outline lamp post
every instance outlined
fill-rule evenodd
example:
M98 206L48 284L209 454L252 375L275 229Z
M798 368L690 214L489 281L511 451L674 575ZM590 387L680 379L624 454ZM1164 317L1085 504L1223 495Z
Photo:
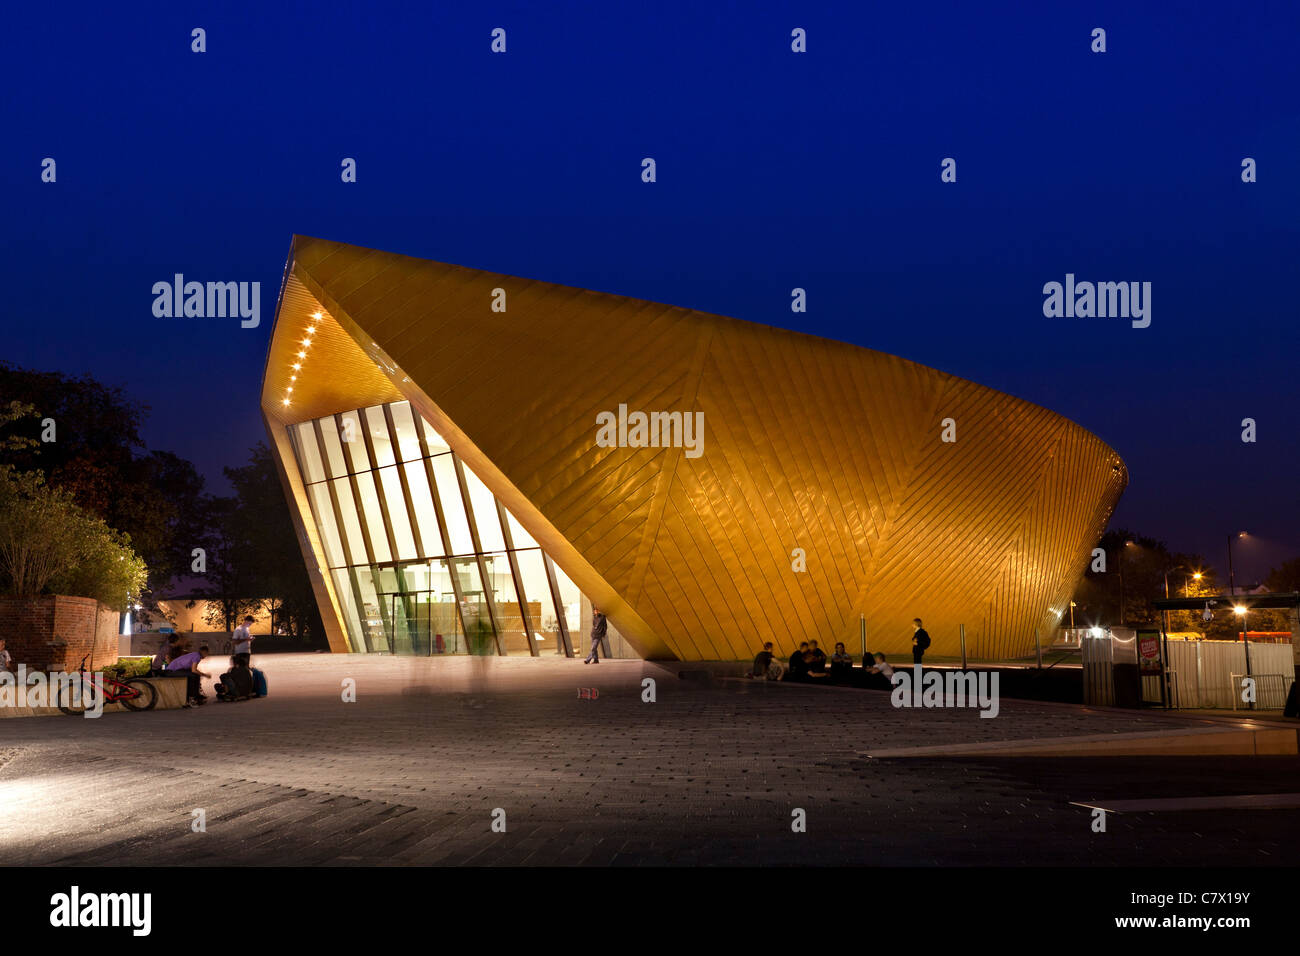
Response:
M1234 537L1238 537L1243 538L1247 536L1247 533L1243 531L1235 535L1228 535L1228 559L1230 586L1230 595L1235 595L1235 582L1232 557L1232 542Z
M1118 553L1120 592L1119 626L1124 626L1125 618L1125 587L1123 569L1123 561L1124 549L1134 545L1133 540L1127 540Z
M1247 620L1248 612L1248 606L1239 604L1234 606L1235 613L1240 616L1242 624L1242 634L1243 646L1245 657L1245 663L1246 677L1251 679L1251 666L1249 646ZM1254 694L1252 692L1252 700L1248 701L1249 709L1255 709Z
M1166 569L1163 574L1165 598L1169 599L1170 595L1169 580L1168 576L1170 572L1178 570L1193 571L1191 578L1200 581L1203 576L1201 572L1194 571L1189 567L1181 564ZM1184 592L1185 597L1190 587L1189 579L1185 577Z
M1161 650L1162 654L1161 663L1162 701L1167 709L1172 699L1172 690L1168 668L1168 609L1162 609L1162 633ZM1185 565L1178 565L1164 570L1164 585L1165 599L1168 600L1170 596L1168 575L1172 571L1178 570L1193 571ZM1202 577L1201 572L1193 572L1193 577L1198 580ZM1190 589L1185 577L1184 594Z

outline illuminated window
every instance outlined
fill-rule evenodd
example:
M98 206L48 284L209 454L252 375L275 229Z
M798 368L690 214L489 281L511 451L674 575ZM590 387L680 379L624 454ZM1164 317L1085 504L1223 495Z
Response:
M561 598L557 608L543 551L512 515L506 515L513 550L507 554L501 512L490 489L456 458L438 432L405 401L322 417L287 429L308 497L302 518L314 524L340 610L348 644L354 652L429 656L467 653L528 655L530 630L539 653L563 653L562 626L565 621L573 641L581 641L584 597L558 567L552 566ZM475 553L475 533L482 551Z

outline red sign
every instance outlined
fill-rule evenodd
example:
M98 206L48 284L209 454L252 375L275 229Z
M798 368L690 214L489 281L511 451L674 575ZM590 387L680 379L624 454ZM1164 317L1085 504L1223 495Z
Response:
M1162 672L1162 665L1160 649L1160 637L1159 632L1148 632L1144 631L1137 634L1140 672L1141 676L1159 676Z

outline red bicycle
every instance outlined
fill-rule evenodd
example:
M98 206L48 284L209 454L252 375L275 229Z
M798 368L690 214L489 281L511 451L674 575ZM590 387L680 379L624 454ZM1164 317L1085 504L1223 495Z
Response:
M156 687L142 678L131 678L121 681L104 673L92 678L97 685L96 695L102 697L102 703L120 703L131 711L149 711L155 706L157 699ZM74 716L83 715L87 709L86 668L87 656L82 659L79 668L80 686L75 694L71 688L63 689L60 694L59 708L63 713Z

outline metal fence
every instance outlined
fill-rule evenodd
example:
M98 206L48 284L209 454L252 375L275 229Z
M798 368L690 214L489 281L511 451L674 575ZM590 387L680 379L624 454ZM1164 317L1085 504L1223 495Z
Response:
M1178 708L1202 708L1235 709L1242 705L1242 679L1246 673L1247 647L1242 642L1202 640L1198 641L1168 641L1168 667L1170 672L1171 706ZM1250 672L1256 682L1256 707L1262 709L1281 709L1294 677L1293 651L1290 644L1257 644L1253 642L1249 645Z

